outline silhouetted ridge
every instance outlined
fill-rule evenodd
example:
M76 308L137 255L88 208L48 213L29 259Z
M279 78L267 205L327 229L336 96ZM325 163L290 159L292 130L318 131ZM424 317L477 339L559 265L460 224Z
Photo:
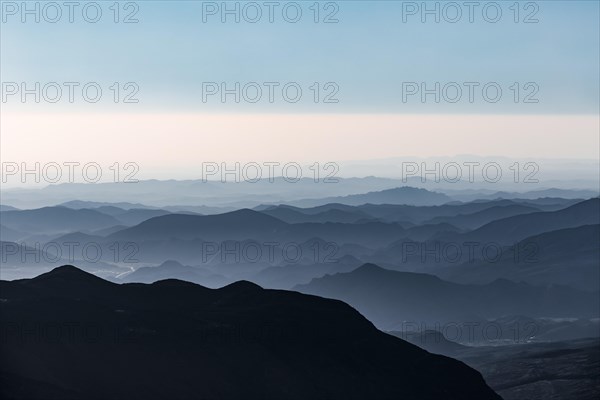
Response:
M73 326L73 321L80 321L84 327L97 327L93 337L83 334L60 335L49 340L37 340L36 333L24 335L15 329L8 330L0 342L0 355L2 362L0 398L49 400L58 398L95 400L118 399L144 400L165 399L267 399L290 400L321 399L338 400L391 399L497 400L501 399L486 384L479 373L461 362L429 353L413 345L378 330L358 312L342 302L289 291L264 289L243 280L214 291L178 280L167 280L152 284L104 284L79 290L80 285L61 285L61 290L56 290L55 280L76 282L100 279L67 265L35 279L1 282L0 326L34 327L42 321L45 327Z
M46 282L50 281L70 283L92 283L101 285L106 284L111 284L111 283L93 274L84 271L72 265L66 265L55 268L46 273L40 275L30 280L33 282Z

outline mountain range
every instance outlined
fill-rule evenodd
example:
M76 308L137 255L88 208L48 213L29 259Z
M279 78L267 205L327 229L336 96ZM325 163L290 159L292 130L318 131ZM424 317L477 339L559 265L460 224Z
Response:
M437 324L455 323L457 321L477 321L493 319L507 315L527 315L533 317L576 317L597 318L600 314L600 293L580 291L566 286L541 287L504 280L498 280L484 285L468 285L449 282L428 274L392 271L373 264L366 264L353 271L328 275L313 279L310 283L295 286L294 289L304 293L342 300L354 307L382 330L396 330L406 322Z

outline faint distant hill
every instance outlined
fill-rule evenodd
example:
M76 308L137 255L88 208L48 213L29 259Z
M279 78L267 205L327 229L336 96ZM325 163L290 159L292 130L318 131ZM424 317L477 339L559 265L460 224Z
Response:
M530 199L514 198L510 200L515 203L538 208L542 211L556 211L563 208L570 206L585 200L585 198L570 198L568 199L552 197L539 197L541 198Z
M582 199L597 197L600 192L593 190L563 189L553 188L520 192L496 191L494 192L478 190L446 190L445 192L455 199L462 201L471 201L479 199L499 199L532 200L542 198Z
M206 238L227 240L253 238L257 238L261 236L259 232L273 233L284 228L287 224L280 220L265 214L247 209L243 209L227 213L215 215L199 215L171 214L152 218L133 227L109 235L109 239L131 239L136 240L183 238Z
M112 210L109 215L111 215L115 218L122 224L129 226L136 225L148 219L169 214L171 213L165 210L157 209L129 209L120 211ZM95 210L108 214L105 207L101 207Z
M515 192L497 192L492 196L496 196L493 198L517 198L526 199L549 198L578 199L582 199L596 197L599 195L599 191L588 190L566 189L549 188L540 190L529 191L521 193Z
M70 266L63 266L33 279L11 282L1 281L0 323L4 326L71 326L70 334L53 336L53 340L30 341L16 330L8 330L0 343L2 394L4 398L69 399L263 399L330 399L335 400L390 399L500 400L498 396L487 386L478 372L453 359L429 353L396 337L381 332L355 310L342 302L281 290L265 290L254 284L242 281L214 290L180 280L166 280L150 284L114 284ZM99 327L92 339L85 333L90 326ZM74 327L73 321L81 321L83 328ZM34 359L35 363L19 362Z
M339 299L353 306L382 329L393 330L404 321L431 322L474 321L480 318L494 318L506 315L517 314L530 316L573 317L597 317L600 312L600 298L598 293L588 293L565 287L544 288L505 280L499 280L483 285L467 285L448 282L432 275L387 270L372 264L366 264L351 272L329 275L312 280L309 284L296 286L294 289L304 293Z
M28 233L54 233L101 229L119 224L119 221L113 217L94 210L83 209L77 210L65 207L45 207L40 209L4 211L0 214L2 220L2 224L11 229Z
M4 211L8 211L19 210L16 208L8 205L4 205L0 204L0 212Z
M363 194L356 194L345 196L331 197L319 199L307 199L288 202L287 204L299 207L312 207L329 203L339 203L348 205L377 204L417 205L422 206L440 205L454 200L445 194L413 187L405 186L386 190L370 192Z
M593 198L575 204L571 206L557 211L547 212L539 212L517 215L497 220L487 224L462 236L460 240L472 240L480 242L494 242L502 244L512 244L527 237L550 231L587 225L591 225L600 223L600 198Z
M260 211L265 214L269 215L289 223L304 223L308 222L321 223L331 222L350 223L354 223L368 220L373 218L373 217L357 209L345 210L333 207L316 213L306 212L301 208L283 205L279 206L273 206Z
M41 188L22 189L3 193L3 202L17 206L30 208L70 202L74 199L93 202L95 204L83 204L83 208L95 207L117 201L136 205L114 204L126 208L145 208L140 205L140 193L144 194L143 201L147 206L163 208L174 205L177 209L168 208L167 211L180 211L184 209L177 205L194 207L205 206L221 209L215 212L229 211L233 208L250 208L268 202L281 203L305 197L309 198L339 196L388 189L402 184L400 180L373 177L357 178L340 178L336 184L316 184L313 178L306 176L291 185L288 178L276 177L270 180L265 177L257 182L233 182L230 177L227 183L222 183L219 176L214 176L215 180L205 181L201 179L191 180L141 180L134 184L127 184L110 182L93 184L83 183L68 183L51 185ZM211 213L202 209L187 209L191 211L206 214Z
M510 200L487 200L465 203L456 202L435 206L419 206L399 205L383 204L379 205L373 204L368 204L356 206L357 210L368 214L377 219L390 222L398 222L405 221L417 224L430 223L434 218L445 217L454 217L460 215L468 215L490 209L494 207L514 206L520 204ZM534 205L527 205L528 207L539 208Z
M430 224L445 223L464 229L475 229L495 220L539 211L539 209L534 207L517 204L513 204L511 205L490 207L483 210L468 214L462 214L451 216L436 217L428 221Z
M91 201L74 200L58 204L61 206L76 209L89 209L105 207L113 207L118 208L123 210L136 209L153 209L157 208L138 203L122 202L101 202Z
M551 270L567 272L565 268L576 267L578 260L582 262L579 272L584 275L571 275L567 281L579 287L587 279L595 276L583 271L593 271L590 254L588 250L577 253L575 249L583 250L585 246L591 246L590 240L594 235L575 241L568 238L553 245L542 243L537 247L529 238L549 232L589 225L597 225L599 220L598 199L590 199L556 211L538 212L529 212L495 220L473 230L465 232L446 230L435 233L424 240L410 232L428 225L422 225L407 229L408 236L381 247L362 259L377 264L397 265L403 269L441 274L448 277L455 271L464 279L474 279L481 283L504 277L539 284L564 283L557 274L550 273ZM446 214L453 212L454 216L432 220L451 220L460 225L462 218L472 218L468 215L457 216L456 211L446 209L485 204L481 202L452 206L448 205L440 206ZM434 214L429 210L418 209L412 210L413 218L418 219L423 212ZM553 266L544 277L543 267L546 263ZM407 210L399 210L399 218L406 217ZM518 260L514 261L515 249L520 256ZM493 217L494 212L489 212L485 217ZM584 283L585 287L591 287L590 283ZM464 269L467 273L460 273ZM390 219L395 217L389 214Z
M317 206L304 208L287 205L262 205L253 209L290 223L313 222L362 222L370 220L416 224L432 224L450 221L454 216L458 222L464 218L468 219L460 225L468 225L474 223L467 221L471 218L478 222L485 221L489 222L494 219L522 213L538 211L554 211L576 203L570 200L565 203L558 200L549 204L537 204L537 200L533 200L526 203L519 203L512 200L500 199L502 200L481 200L467 203L453 202L436 206L424 206L389 204L373 204L351 205L336 203L329 203Z
M214 214L232 211L236 208L228 207L216 207L189 205L172 205L161 207L150 206L138 203L122 202L101 202L74 200L59 204L63 206L76 209L88 208L86 209L94 209L112 215L112 213L121 214L123 210L162 210L174 213L181 213Z
M596 224L556 230L525 238L513 246L504 250L500 258L492 263L483 261L462 263L458 265L451 265L437 270L436 274L446 279L463 283L488 283L500 278L516 281L522 281L538 285L564 284L578 289L595 291L599 290L600 274L599 264L600 256L600 225Z
M241 240L250 239L258 241L274 241L281 244L290 243L298 244L317 236L326 241L335 242L340 246L346 243L355 243L361 245L381 246L406 236L406 230L399 224L374 221L367 221L359 224L337 223L306 223L290 224L264 213L247 209L222 214L205 216L173 214L152 218L133 227L108 235L105 240L133 241L139 244L143 241L196 240L219 242L227 240Z

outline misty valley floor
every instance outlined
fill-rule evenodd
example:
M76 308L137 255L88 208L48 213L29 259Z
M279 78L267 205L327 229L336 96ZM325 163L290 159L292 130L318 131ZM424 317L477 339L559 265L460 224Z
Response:
M565 400L569 399L588 400L597 399L600 392L600 338L581 339L564 342L535 343L510 345L461 347L457 348L449 347L447 342L440 346L441 340L429 337L425 342L412 341L416 344L435 353L444 353L463 362L481 372L487 383L505 400Z
M572 342L565 342L524 345L518 345L513 348L501 349L474 350L456 357L482 373L488 384L506 400L527 400L540 399L556 400L569 399L588 400L597 399L600 392L600 342L597 338Z

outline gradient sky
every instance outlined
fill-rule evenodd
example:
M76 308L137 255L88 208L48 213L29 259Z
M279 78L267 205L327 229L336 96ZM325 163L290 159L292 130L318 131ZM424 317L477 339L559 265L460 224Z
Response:
M15 95L2 103L2 160L25 160L74 157L93 160L99 157L129 158L153 168L178 169L200 157L216 160L279 159L305 160L378 158L399 155L422 156L464 154L522 156L533 153L540 157L598 158L599 60L599 1L560 1L520 2L519 24L514 22L513 1L499 2L503 14L498 23L487 22L482 14L483 1L475 10L473 23L469 22L466 7L462 7L463 16L457 23L435 22L432 15L422 24L420 14L403 16L407 1L336 1L338 23L313 23L312 1L300 2L303 15L297 24L285 22L279 5L270 24L263 6L263 18L257 23L221 21L219 15L210 15L203 23L203 1L139 1L135 24L114 23L109 1L100 3L104 14L97 24L86 23L76 10L74 23L69 23L65 14L58 23L20 21L20 14L8 15L3 5L0 66L2 82L98 82L104 91L101 101L89 105L76 93L75 103L20 102ZM202 102L202 82L268 82L297 82L304 91L299 103L285 103L276 89L274 103L263 100L256 103L221 101L216 95ZM477 88L473 104L468 101L466 88L461 101L435 103L431 95L424 104L416 95L402 102L402 82L428 83L496 82L504 91L498 103L486 102ZM138 104L114 103L108 88L114 82L135 82L139 87ZM312 83L336 83L338 103L313 103ZM538 103L515 102L510 86L519 82L521 97L530 91L521 86L532 81L536 86ZM321 1L321 19L335 8ZM535 10L536 23L523 23L523 19ZM121 10L120 18L133 9Z

